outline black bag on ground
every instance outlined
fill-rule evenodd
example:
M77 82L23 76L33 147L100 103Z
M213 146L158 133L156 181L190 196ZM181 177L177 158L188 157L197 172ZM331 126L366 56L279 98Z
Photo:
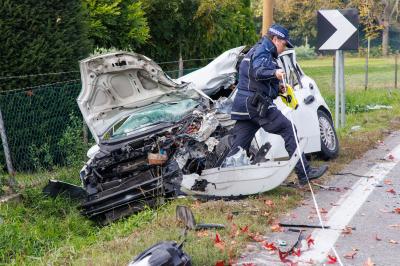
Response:
M179 245L175 242L171 241L165 241L156 244L151 247L137 256L133 261L129 263L129 266L191 266L191 260L189 256L182 251L182 245L183 243Z

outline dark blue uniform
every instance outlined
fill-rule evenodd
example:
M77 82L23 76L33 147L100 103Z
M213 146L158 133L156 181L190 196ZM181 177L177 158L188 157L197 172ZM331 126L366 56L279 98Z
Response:
M275 46L267 37L263 37L246 55L240 65L239 72L239 82L237 88L238 90L234 100L231 114L231 118L237 121L233 131L234 138L232 148L228 156L235 154L238 150L239 146L246 150L250 147L251 141L261 126L267 132L280 135L285 140L285 147L290 157L297 148L291 123L280 111L272 101L273 99L277 98L279 91L279 81L274 74L278 68L277 60L278 54ZM255 97L256 92L260 93L265 97L269 98L271 103L268 106L262 117L256 106L252 104L253 97ZM300 161L296 165L295 170L300 180L307 179ZM306 170L308 173L310 166L303 153L302 157L305 164Z

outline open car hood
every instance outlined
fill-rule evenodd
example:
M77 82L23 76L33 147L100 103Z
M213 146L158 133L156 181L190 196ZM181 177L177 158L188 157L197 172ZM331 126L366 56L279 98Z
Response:
M103 137L111 128L116 123L125 117L141 109L154 103L163 103L177 101L184 99L198 97L198 94L193 91L188 89L188 84L179 84L170 79L155 62L148 58L139 54L123 52L116 52L92 57L85 59L80 62L80 68L82 84L82 89L77 99L78 104L86 123L97 143L101 141Z

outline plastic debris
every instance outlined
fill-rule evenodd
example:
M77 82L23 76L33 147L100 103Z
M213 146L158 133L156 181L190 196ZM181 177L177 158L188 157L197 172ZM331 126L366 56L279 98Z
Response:
M206 141L215 130L218 127L219 123L218 119L211 113L206 114L208 115L203 116L203 118L200 129L198 131L195 135L195 139L199 142L203 142Z
M223 165L223 167L235 167L249 165L251 164L250 160L247 155L246 151L241 147L239 147L239 151L235 154L231 156L226 158L225 162Z
M368 110L372 110L387 109L392 109L393 107L389 105L381 105L378 104L374 105L368 105L366 106Z
M219 142L216 138L212 137L210 137L210 139L209 137L205 143L207 146L209 152L211 152L215 149L214 148Z
M231 98L221 97L215 103L216 108L218 112L223 113L230 114L232 109L233 101Z

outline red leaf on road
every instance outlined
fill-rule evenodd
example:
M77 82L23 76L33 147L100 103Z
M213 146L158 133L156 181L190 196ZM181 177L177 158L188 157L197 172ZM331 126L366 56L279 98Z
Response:
M301 253L301 250L299 249L294 249L293 252L294 255L298 257L300 257Z
M343 229L342 230L342 234L347 234L347 235L352 233L352 228L348 226L347 226Z
M384 182L384 184L388 185L392 185L392 180L388 179L385 179Z
M337 258L335 256L329 255L328 256L328 261L325 263L330 264L336 264L337 262Z
M309 235L306 240L307 240L307 244L309 249L311 245L315 245L314 240L315 239L311 238L311 235Z
M220 260L216 262L215 265L216 266L225 266L225 264L223 260Z
M265 242L267 243L264 243L263 247L268 250L272 251L277 250L276 245L275 247L274 243L270 242L272 243Z
M321 208L320 211L321 214L325 214L329 212L324 208Z
M386 191L386 192L394 194L396 194L396 191L392 188L387 190Z
M290 266L296 266L298 265L297 261L296 263L286 258L290 255L289 252L283 252L279 249L278 248L279 257L281 261L281 262L286 263Z
M395 208L394 211L395 213L400 214L400 208Z

